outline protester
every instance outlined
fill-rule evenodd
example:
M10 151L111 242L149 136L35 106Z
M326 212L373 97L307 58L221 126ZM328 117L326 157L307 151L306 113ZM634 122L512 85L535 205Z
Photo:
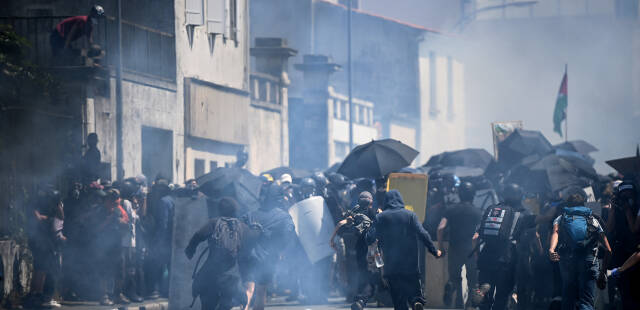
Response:
M113 188L106 191L104 200L103 207L95 209L92 216L93 238L93 252L96 253L99 274L101 299L99 304L106 305L112 305L116 303L124 304L129 302L125 295L121 294L122 290L117 280L121 272L120 268L119 260L121 256L121 243L124 232L128 230L130 221L125 210L122 208L120 194L118 190Z
M581 188L573 187L566 190L566 206L563 210L561 215L556 218L554 222L549 251L549 255L552 261L559 261L561 270L563 283L562 310L571 310L575 309L584 310L595 309L595 292L597 276L600 272L597 259L598 243L604 246L607 256L612 251L599 221L588 208L584 207L586 200L586 193Z
M429 252L437 258L442 257L442 252L435 247L428 232L422 226L416 214L406 209L401 194L396 190L391 190L385 194L384 211L376 216L372 227L367 233L367 240L370 245L377 239L382 249L384 257L384 276L389 285L395 310L405 310L409 304L415 310L423 309L425 302L422 292L420 264L418 260L419 256L418 241L422 242Z
M150 204L150 215L152 219L152 226L149 235L149 252L147 279L147 288L151 291L148 297L154 299L163 296L168 296L168 280L165 276L165 271L169 268L171 252L171 243L173 224L173 213L175 205L175 198L172 194L169 181L162 177L158 177L152 189Z
M58 287L59 282L62 256L61 247L66 238L63 234L64 220L64 215L62 198L59 192L50 186L45 186L41 191L39 197L38 205L33 212L34 217L32 237L30 243L34 259L33 296L33 304L47 308L56 308L61 307L60 303L54 298Z
M476 263L474 259L469 256L473 249L472 242L472 238L479 223L482 217L481 211L472 204L476 191L474 185L469 182L462 182L458 189L458 195L461 202L453 205L445 211L445 213L439 224L437 232L438 244L439 249L443 249L442 243L444 238L445 229L448 229L449 234L448 269L449 279L445 287L444 301L446 306L453 306L460 309L463 305L462 292L462 280L461 276L462 268L465 265L468 290L470 293L474 290L477 284L477 274Z
M249 213L243 217L243 221L249 225L258 224L262 226L263 234L254 248L248 262L244 262L249 270L247 274L248 282L248 294L255 292L253 309L258 310L263 310L266 300L266 290L268 285L272 283L276 267L284 250L295 235L293 222L291 216L280 208L283 201L284 194L281 187L276 184L272 184L269 189L266 201L258 210Z
M372 224L372 220L375 216L376 212L373 208L373 197L370 192L365 191L360 194L357 207L347 218L342 220L338 223L330 240L332 248L337 249L334 239L338 233L344 233L348 232L357 236L356 249L356 253L357 275L356 273L357 288L351 308L353 310L362 310L366 306L368 301L374 294L374 287L376 283L375 277L376 275L369 270L369 265L368 258L369 248L366 241L366 234Z
M98 18L104 16L104 9L99 5L94 5L90 10L89 15L83 16L76 16L65 19L56 25L50 36L50 42L53 54L56 56L62 51L70 48L71 43L85 36L89 45L93 44L93 32L94 28L98 23Z
M140 302L144 299L138 295L136 276L136 267L137 263L136 258L136 250L137 230L139 219L137 208L134 208L133 200L133 196L138 190L134 179L126 179L120 186L122 197L122 205L129 218L129 224L128 229L124 230L122 235L121 270L121 274L119 280L122 284L118 286L122 288L124 296L131 301L136 302Z
M609 210L608 218L606 229L611 245L613 251L611 261L608 267L612 268L622 266L626 260L635 253L640 242L636 227L640 224L633 215L640 213L640 207L637 202L637 189L635 183L628 181L622 181L614 190L614 196L612 200L612 206ZM632 309L637 308L640 304L640 299L635 292L634 287L640 275L640 270L634 269L625 273L625 275L615 279L618 287L624 309Z
M511 183L506 185L503 191L503 203L487 208L478 229L472 238L474 246L474 254L483 245L479 252L477 261L479 273L478 278L479 287L474 290L474 303L479 304L480 309L505 310L516 282L515 274L517 258L516 253L516 245L521 236L523 231L536 225L536 216L531 214L528 210L524 209L521 203L523 196L523 192L519 185Z
M260 235L260 227L250 227L237 218L238 205L236 201L229 197L223 197L218 204L218 211L219 217L213 218L197 232L192 237L185 249L185 254L188 258L192 259L199 244L204 241L208 240L208 257L194 279L192 286L194 299L200 296L202 310L227 310L237 305L245 306L249 303L244 290L238 264L238 260L249 255Z

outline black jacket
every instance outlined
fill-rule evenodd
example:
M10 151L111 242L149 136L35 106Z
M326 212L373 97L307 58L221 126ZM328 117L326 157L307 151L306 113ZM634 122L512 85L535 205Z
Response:
M429 252L435 256L437 255L437 250L433 243L429 234L423 227L415 213L404 208L404 203L401 194L396 190L391 190L385 194L384 211L376 216L372 227L367 234L367 241L371 243L377 239L382 249L384 262L384 272L386 276L395 275L415 275L420 273L418 240L424 244Z

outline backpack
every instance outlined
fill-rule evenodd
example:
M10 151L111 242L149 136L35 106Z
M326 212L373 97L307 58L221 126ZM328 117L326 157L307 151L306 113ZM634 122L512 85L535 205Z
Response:
M480 228L478 232L481 238L484 242L503 241L509 241L517 220L519 216L519 212L515 212L512 208L499 204L488 208L481 222Z
M562 240L562 244L573 250L577 250L586 249L596 241L597 241L597 233L599 226L597 219L592 215L592 211L586 207L581 206L579 207L563 208L563 211L560 217L559 228Z
M240 228L241 222L235 218L219 218L216 222L212 233L209 237L209 243L210 251L223 255L227 255L234 259L237 258L241 243Z

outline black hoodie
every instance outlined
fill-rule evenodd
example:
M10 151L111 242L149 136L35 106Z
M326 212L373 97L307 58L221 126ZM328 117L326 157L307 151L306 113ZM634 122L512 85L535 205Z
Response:
M374 223L372 227L367 234L367 240L371 243L377 239L382 249L384 262L384 272L386 276L395 275L415 275L420 273L418 239L426 246L428 251L435 256L437 255L437 250L433 243L429 234L423 227L415 213L404 208L404 203L401 194L396 190L391 190L385 194L384 211L376 216Z

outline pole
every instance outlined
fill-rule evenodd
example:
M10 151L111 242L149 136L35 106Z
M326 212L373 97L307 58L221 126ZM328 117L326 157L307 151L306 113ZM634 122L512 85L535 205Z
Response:
M116 110L115 112L116 120L116 175L118 180L122 180L124 177L123 158L124 154L123 149L123 109L122 86L122 13L121 0L117 0L117 49L116 70Z
M348 50L347 52L348 56L348 95L349 117L349 150L352 150L354 145L353 136L353 123L354 117L353 113L352 90L352 0L348 0L348 10L347 14L348 24L348 36L347 40Z
M569 108L568 101L568 64L565 64L565 75L567 79L566 81L567 85L567 99L566 97L567 102L567 106L565 110L565 142L568 142L568 106Z

